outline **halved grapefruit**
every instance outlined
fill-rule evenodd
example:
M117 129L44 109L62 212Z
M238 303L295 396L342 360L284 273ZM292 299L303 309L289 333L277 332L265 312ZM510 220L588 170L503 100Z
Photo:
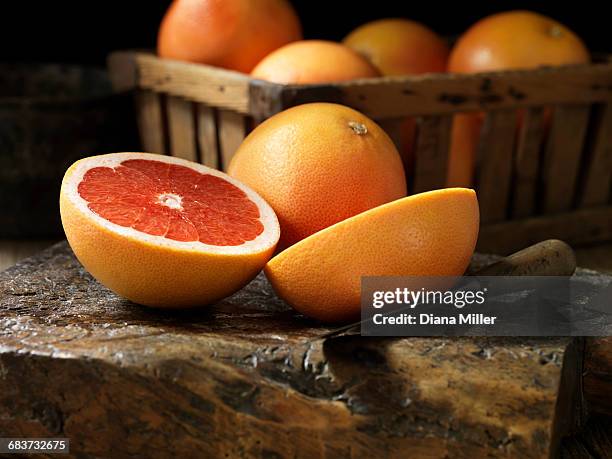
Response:
M475 191L463 188L449 188L409 196L369 210L328 227L296 243L270 260L264 270L273 287L279 296L304 315L326 322L343 322L357 319L360 314L360 300L361 280L362 276L461 276L467 268L476 244L479 228L479 210Z
M115 153L82 159L71 166L64 176L60 196L60 207L63 226L70 245L80 262L101 283L125 298L151 307L190 307L209 304L231 294L243 286L259 272L273 253L281 233L274 211L259 195L235 179L202 165L171 157L145 153Z

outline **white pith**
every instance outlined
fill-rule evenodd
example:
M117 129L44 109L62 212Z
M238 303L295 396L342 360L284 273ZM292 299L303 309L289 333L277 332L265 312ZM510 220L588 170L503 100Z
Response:
M172 193L163 193L158 196L157 201L160 204L175 210L183 210L182 203L182 197L176 194Z
M73 171L68 179L64 179L63 188L63 193L75 206L81 212L101 226L113 232L126 237L148 242L155 245L169 247L181 250L200 251L208 253L233 254L253 253L268 249L277 243L280 234L277 217L272 209L256 192L223 173L199 164L169 156L145 153L115 153L83 159L75 164ZM222 246L210 245L197 241L185 242L177 241L160 236L153 236L131 228L122 226L111 222L91 211L88 207L88 203L78 193L78 185L87 171L95 167L116 167L122 162L130 159L139 159L160 161L189 167L199 172L208 174L222 178L245 192L249 199L257 205L264 230L258 237L239 246ZM163 194L160 198L164 196L171 199L169 207L180 203L180 196L168 194Z

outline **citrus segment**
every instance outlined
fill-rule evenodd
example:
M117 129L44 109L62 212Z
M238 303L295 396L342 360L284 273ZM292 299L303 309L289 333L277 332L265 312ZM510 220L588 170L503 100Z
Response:
M479 225L479 212L475 191L463 188L452 188L413 195L372 209L329 227L301 241L277 255L267 263L264 271L278 295L304 315L326 322L342 322L358 319L360 312L360 284L362 276L461 276L468 265L476 243Z
M209 304L231 294L249 282L262 268L274 251L280 235L278 222L271 207L250 188L218 171L177 158L143 153L117 153L86 158L72 165L65 174L60 195L60 209L66 236L77 258L96 279L115 292L135 302L154 307L188 307Z

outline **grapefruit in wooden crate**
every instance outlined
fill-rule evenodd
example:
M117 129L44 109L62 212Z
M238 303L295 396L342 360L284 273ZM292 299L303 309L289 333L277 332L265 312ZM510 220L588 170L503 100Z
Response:
M549 237L560 238L575 244L612 239L612 208L610 204L610 181L612 166L612 64L608 62L552 68L471 74L434 74L419 76L385 77L334 84L310 85L282 85L253 79L244 74L203 65L161 59L147 52L117 52L108 59L116 89L136 90L136 105L143 149L147 151L178 156L223 169L253 125L289 107L308 102L323 101L345 104L378 121L393 138L398 138L400 125L405 117L417 117L414 167L407 170L410 193L445 187L453 115L464 112L482 112L484 117L473 174L482 214L482 226L478 249L504 253ZM553 107L547 135L543 126L543 112ZM517 122L516 109L524 109L524 116Z

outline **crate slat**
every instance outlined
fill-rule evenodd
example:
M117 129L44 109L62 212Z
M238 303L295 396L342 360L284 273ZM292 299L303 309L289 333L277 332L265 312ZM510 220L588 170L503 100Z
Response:
M212 106L230 109L242 113L248 113L249 103L249 84L250 78L244 74L214 67L159 58L151 54L143 53L138 53L136 57L136 64L138 68L138 83L141 87L182 97L192 101L205 103Z
M512 214L514 218L518 218L532 216L536 210L536 197L538 182L538 174L540 159L540 153L542 146L544 134L544 125L543 115L544 111L542 107L533 107L525 110L522 119L518 141L515 164L515 171Z
M268 105L260 103L253 106L256 112L250 114L266 118L280 110L304 103L322 101L341 103L352 107L375 119L446 114L473 111L483 111L534 106L612 101L612 63L545 68L534 70L521 70L474 74L437 74L369 79L325 85L288 85L280 88L276 85L262 85L256 94L263 100L274 100L279 102Z
M573 204L579 166L589 117L590 105L579 104L555 107L552 119L552 125L545 151L543 169L544 196L543 203L543 213L554 213L569 210Z
M484 121L477 151L477 161L476 182L482 222L486 223L502 220L506 217L508 204L512 171L512 159L516 133L516 125L517 115L515 110L496 110L487 113Z
M143 150L153 153L166 154L164 135L164 121L162 111L161 96L153 91L145 90L139 90L136 95L136 107L139 131Z
M429 116L421 118L418 123L418 129L415 154L414 193L418 193L445 187L447 178L448 160L451 130L453 119L451 115L444 115L440 116Z
M203 104L198 104L197 109L197 136L200 150L201 162L205 165L219 170L219 161L218 142L215 109Z
M555 238L563 240L570 244L581 244L608 241L612 239L612 205L586 209L581 209L550 215L527 218L508 221L485 225L481 227L478 240L477 250L486 253L495 253L505 255L546 239Z
M236 151L244 139L246 132L246 120L244 116L237 112L226 110L220 110L218 113L218 123L219 141L221 152L221 167L226 171L230 161Z
M402 125L403 119L399 118L390 118L388 119L377 120L377 124L384 130L391 139L397 148L398 152L402 153Z
M302 103L317 101L339 102L357 108L374 119L445 114L460 112L573 103L612 101L612 62L605 63L475 74L436 74L388 77L322 85L286 86L254 80L243 74L209 66L162 59L148 52L122 52L111 55L108 62L123 76L114 78L117 87L124 89L130 84L140 87L183 97L217 107L231 109L262 120L281 110ZM252 87L256 85L257 100L250 100ZM135 69L127 72L125 62L132 62Z
M167 111L171 153L173 156L197 162L198 158L196 144L196 136L194 122L193 104L181 98L169 96L167 100Z
M602 109L600 116L596 122L596 129L594 134L593 145L590 158L588 160L583 182L583 188L580 194L580 207L586 207L607 204L610 198L612 175L612 104L606 104Z

